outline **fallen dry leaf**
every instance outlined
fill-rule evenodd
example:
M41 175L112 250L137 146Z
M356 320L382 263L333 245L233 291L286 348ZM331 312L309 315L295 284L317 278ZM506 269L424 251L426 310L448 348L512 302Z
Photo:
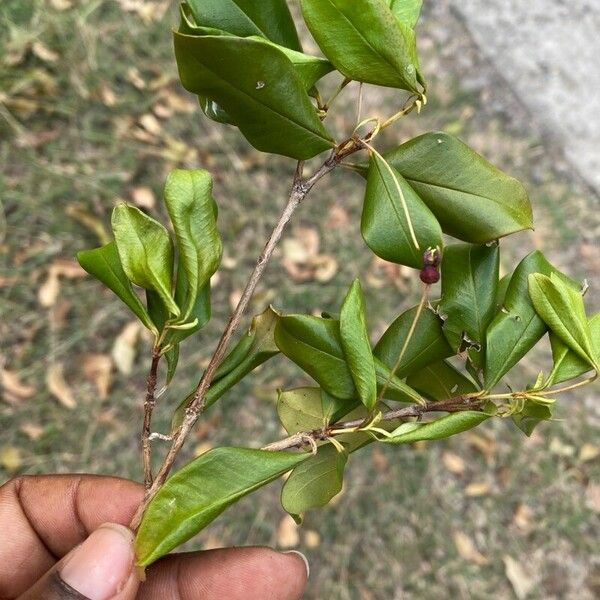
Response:
M300 539L298 526L291 516L287 515L280 521L277 532L277 543L280 548L285 549L293 548L298 546Z
M50 270L54 271L58 276L70 279L82 278L87 276L87 274L77 261L69 259L59 258L54 261L50 267Z
M582 462L586 462L594 460L600 456L600 447L594 445L589 443L585 443L581 448L579 452L579 460Z
M464 532L456 531L453 534L454 543L459 554L462 559L481 566L489 563L488 559L479 552L471 538L467 536Z
M442 455L442 462L445 468L452 473L456 475L463 475L466 469L466 464L464 460L458 455L454 453L449 451L445 451Z
M87 380L95 385L98 393L99 399L103 400L107 398L111 383L113 363L111 356L104 354L85 354L82 362L84 374Z
M149 133L158 137L162 134L163 129L161 124L157 118L151 113L148 113L141 116L139 120L140 125Z
M371 460L376 471L380 473L386 473L389 469L389 460L382 450L377 446L371 451Z
M194 455L194 457L198 457L207 452L213 448L213 445L209 442L203 442L201 443L196 445L193 451Z
M62 11L70 9L73 5L72 0L50 0L50 4L55 10Z
M156 199L154 194L151 188L143 186L132 188L131 193L131 198L133 203L137 206L143 209L150 210L154 208L156 203Z
M312 530L306 530L304 534L304 545L310 549L314 549L320 546L321 542L321 538L320 534L316 531Z
M549 449L552 454L559 456L566 457L570 457L575 455L575 447L565 443L557 437L554 437L551 441L549 445Z
M65 211L67 215L80 223L96 235L101 245L104 245L108 243L112 240L112 236L107 230L103 221L95 215L91 213L82 205L76 203L68 205Z
M27 436L30 440L35 441L39 440L43 435L46 430L42 427L32 423L24 423L19 428L22 433Z
M526 504L520 504L516 510L513 518L513 522L517 528L524 532L530 531L532 526L532 522L534 515L533 510Z
M124 375L131 375L137 352L137 344L141 331L141 325L136 321L132 321L125 326L114 342L111 353L114 363L118 371Z
M58 53L50 49L38 40L32 44L32 52L41 60L45 62L52 63L56 62L59 58Z
M105 106L110 107L116 105L117 97L115 93L107 83L104 82L99 85L98 91L98 95L101 101Z
M587 486L585 497L585 504L587 508L597 513L600 513L600 484L593 483Z
M139 71L136 67L130 67L127 72L127 79L138 89L143 91L146 87L146 82L142 77Z
M468 432L466 436L468 443L485 457L488 464L492 463L497 452L497 445L496 440L490 437L482 435L472 432Z
M64 378L64 368L62 363L53 363L48 369L46 375L46 382L48 390L59 402L63 406L71 410L77 407L77 403L71 389Z
M13 446L5 446L0 449L0 465L10 474L14 473L20 469L22 465L22 459L20 450Z
M312 264L314 271L314 279L321 283L327 283L335 276L338 270L338 264L336 258L331 255L318 255L313 259Z
M489 494L491 491L491 485L485 481L479 482L473 482L468 485L465 489L465 495L469 497L477 497Z
M326 223L327 227L331 229L342 228L347 226L349 222L349 216L347 210L339 204L333 204L329 210L327 219Z
M504 555L503 560L505 567L505 573L516 595L519 600L524 600L536 586L536 582L524 569L520 562L507 555Z
M38 292L38 300L40 305L45 308L53 307L56 302L60 292L60 286L59 277L53 269L49 269L47 277L45 281L39 289Z
M3 399L10 403L15 403L19 401L26 400L34 396L37 390L31 385L22 382L17 372L11 371L1 368L0 371L0 386L2 389L2 395Z

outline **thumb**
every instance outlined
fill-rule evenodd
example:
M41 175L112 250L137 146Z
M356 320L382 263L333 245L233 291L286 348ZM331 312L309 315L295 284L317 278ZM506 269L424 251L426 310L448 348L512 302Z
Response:
M20 596L20 600L134 600L139 584L134 565L133 535L131 531L122 525L112 524L104 524L90 535L83 543L75 548L30 589Z

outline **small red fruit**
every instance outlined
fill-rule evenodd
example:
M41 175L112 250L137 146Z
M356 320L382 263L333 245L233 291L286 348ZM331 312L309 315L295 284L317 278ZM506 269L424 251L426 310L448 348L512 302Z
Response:
M440 279L440 274L436 266L428 265L423 268L420 273L420 278L423 283L430 285L437 283Z

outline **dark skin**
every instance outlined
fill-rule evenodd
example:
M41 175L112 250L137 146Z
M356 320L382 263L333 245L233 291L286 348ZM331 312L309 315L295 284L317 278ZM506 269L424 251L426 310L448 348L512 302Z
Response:
M56 581L61 559L104 523L128 524L143 495L143 486L123 479L85 475L22 477L9 482L0 488L0 600L45 598L49 599L76 598L65 591L57 591ZM306 579L306 572L302 559L297 556L282 554L267 548L230 548L194 553L174 554L162 559L147 569L145 581L134 598L141 600L242 600L297 600L302 597Z

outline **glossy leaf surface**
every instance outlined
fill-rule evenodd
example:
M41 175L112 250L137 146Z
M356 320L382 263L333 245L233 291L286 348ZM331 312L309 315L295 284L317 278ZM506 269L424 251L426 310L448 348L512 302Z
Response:
M324 506L341 491L343 483L343 472L349 456L346 452L340 452L331 444L324 444L318 448L317 454L313 456L294 469L284 484L281 495L281 502L284 509L292 515L300 515L310 509Z
M430 364L453 355L453 353L443 333L441 320L432 310L424 308L416 325L415 331L407 347L401 364L396 373L398 377L403 378L420 370ZM390 326L374 348L374 355L391 369L395 364L401 352L414 319L417 308L413 307L399 316Z
M342 305L340 316L340 337L343 350L353 380L360 399L368 410L372 410L377 400L377 381L374 361L370 343L366 320L364 296L359 281L355 280L351 286Z
M520 262L512 276L507 289L503 307L491 323L486 334L486 362L484 374L485 389L491 389L516 364L524 357L543 336L547 330L545 323L537 314L529 296L528 276L533 273L550 274L555 270L540 251L535 251L527 256Z
M135 545L138 565L146 567L195 535L226 509L244 496L276 479L308 458L308 454L288 452L272 452L242 448L222 447L207 452L174 474L160 489L149 505L137 534Z
M414 29L417 23L421 13L423 2L423 0L388 0L388 2L394 15L402 22Z
M212 178L209 172L204 170L178 170L173 171L168 175L165 187L165 203L174 228L178 251L179 266L185 273L185 298L180 305L182 313L180 317L181 322L188 322L196 306L196 302L201 289L209 284L210 278L216 271L220 263L222 252L221 240L217 229L212 190Z
M496 301L499 273L499 249L497 245L487 246L478 246L467 244L448 245L444 252L441 270L442 278L442 295L438 308L439 313L444 320L443 331L451 347L456 353L461 352L470 347L474 347L479 350L484 349L485 341L485 333L496 312ZM482 358L481 353L474 353L473 357Z
M410 422L402 424L398 428L391 432L391 437L387 438L382 438L380 441L387 443L398 444L413 443L425 440L437 440L447 438L453 435L461 433L477 426L489 418L488 414L482 412L470 411L464 411L450 414L427 423Z
M130 281L147 290L155 290L159 295L171 314L179 317L180 311L173 298L171 289L173 277L173 246L167 230L159 223L138 209L123 203L114 208L112 215L112 227L119 256L123 269Z
M158 333L158 329L152 321L148 312L134 291L128 278L123 269L115 243L111 242L105 246L91 250L82 251L77 254L77 259L84 270L103 283L121 299L149 330Z
M442 233L439 223L433 214L400 174L380 157L373 153L370 163L361 222L361 232L366 243L376 255L386 260L420 269L423 265L423 254L428 248L443 247Z
M421 78L418 68L418 60L414 33L410 27L396 18L385 0L301 0L302 12L307 25L322 51L341 73L354 80L418 92Z
M438 219L444 232L461 240L477 244L483 244L523 229L530 229L533 225L532 210L527 193L521 183L499 170L457 138L442 132L432 132L412 139L386 155L386 159L401 174Z
M189 6L197 24L208 27L223 30L240 37L261 36L283 46L300 51L301 47L294 23L285 0L186 0Z
M588 361L581 358L559 339L555 334L551 333L550 339L554 364L553 369L549 377L549 384L555 384L576 378L592 370L592 367ZM589 319L589 326L596 357L600 357L600 312Z
M557 275L552 273L548 276L538 273L529 275L529 294L537 313L543 320L551 331L580 358L587 361L593 367L597 367L599 361L592 341L592 335L586 314L582 296L580 291L574 289L562 281Z
M185 88L200 96L212 99L229 115L252 145L262 151L280 154L300 160L310 158L332 147L333 141L318 117L306 91L304 83L296 72L292 63L282 52L268 43L254 39L220 36L194 37L175 32L175 50L181 81Z
M409 385L428 399L436 401L443 400L466 394L477 392L478 389L472 380L456 369L453 365L446 361L440 361L429 365L406 378Z

